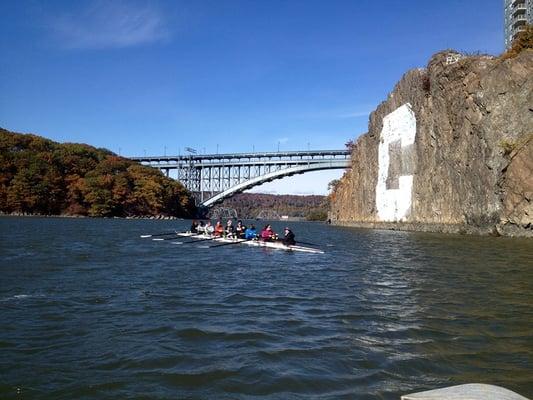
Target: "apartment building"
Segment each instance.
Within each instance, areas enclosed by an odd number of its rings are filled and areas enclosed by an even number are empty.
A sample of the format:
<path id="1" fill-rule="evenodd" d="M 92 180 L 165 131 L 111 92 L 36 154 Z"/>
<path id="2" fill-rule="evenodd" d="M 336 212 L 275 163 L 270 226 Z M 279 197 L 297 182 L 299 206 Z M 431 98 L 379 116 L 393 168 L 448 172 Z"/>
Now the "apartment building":
<path id="1" fill-rule="evenodd" d="M 504 32 L 505 38 L 504 38 L 506 50 L 511 46 L 512 42 L 518 33 L 523 30 L 526 24 L 533 24 L 533 0 L 504 0 Z"/>

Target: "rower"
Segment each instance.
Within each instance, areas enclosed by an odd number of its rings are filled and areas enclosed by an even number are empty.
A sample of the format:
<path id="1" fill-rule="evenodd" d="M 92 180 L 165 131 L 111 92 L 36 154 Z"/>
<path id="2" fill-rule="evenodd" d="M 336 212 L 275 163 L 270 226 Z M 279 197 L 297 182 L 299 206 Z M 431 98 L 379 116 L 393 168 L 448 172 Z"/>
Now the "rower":
<path id="1" fill-rule="evenodd" d="M 193 220 L 190 228 L 190 232 L 193 233 L 198 233 L 198 222 L 195 220 Z"/>
<path id="2" fill-rule="evenodd" d="M 255 227 L 252 223 L 249 228 L 246 229 L 244 234 L 244 238 L 248 240 L 256 239 L 257 237 L 257 232 Z"/>
<path id="3" fill-rule="evenodd" d="M 237 225 L 235 228 L 236 237 L 239 238 L 244 238 L 246 229 L 246 228 L 245 224 L 244 226 L 241 220 L 238 220 Z"/>
<path id="4" fill-rule="evenodd" d="M 272 229 L 271 225 L 265 225 L 265 226 L 261 232 L 260 236 L 261 240 L 266 241 L 270 241 L 277 240 L 277 236 L 273 230 Z"/>
<path id="5" fill-rule="evenodd" d="M 214 230 L 214 235 L 215 237 L 219 237 L 223 236 L 224 232 L 224 228 L 220 220 L 218 222 L 217 220 Z"/>
<path id="6" fill-rule="evenodd" d="M 230 218 L 227 222 L 225 229 L 225 234 L 226 236 L 231 238 L 235 236 L 235 228 L 232 223 L 232 221 Z"/>
<path id="7" fill-rule="evenodd" d="M 204 221 L 200 221 L 199 224 L 196 229 L 199 234 L 205 233 L 205 226 Z"/>
<path id="8" fill-rule="evenodd" d="M 212 235 L 214 231 L 214 228 L 212 224 L 211 225 L 211 221 L 207 221 L 206 225 L 205 226 L 204 231 L 206 235 Z"/>
<path id="9" fill-rule="evenodd" d="M 284 232 L 284 236 L 282 240 L 282 243 L 287 246 L 294 245 L 296 244 L 295 240 L 295 236 L 291 229 L 289 227 L 285 227 Z"/>

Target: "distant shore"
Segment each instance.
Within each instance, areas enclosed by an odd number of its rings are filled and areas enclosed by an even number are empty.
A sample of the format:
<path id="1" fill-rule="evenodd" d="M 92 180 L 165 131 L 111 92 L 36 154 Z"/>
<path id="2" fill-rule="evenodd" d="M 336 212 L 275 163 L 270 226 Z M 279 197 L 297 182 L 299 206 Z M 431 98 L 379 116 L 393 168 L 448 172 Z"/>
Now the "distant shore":
<path id="1" fill-rule="evenodd" d="M 155 216 L 129 216 L 125 217 L 113 216 L 109 217 L 77 215 L 62 214 L 58 215 L 37 214 L 31 213 L 22 213 L 18 212 L 8 213 L 0 212 L 0 217 L 17 217 L 40 218 L 61 218 L 84 219 L 122 219 L 145 220 L 190 220 L 194 219 L 201 220 L 218 219 L 216 218 L 184 218 L 172 216 L 157 215 Z M 311 222 L 324 223 L 327 221 L 307 220 L 301 217 L 290 217 L 288 218 L 282 218 L 277 221 L 284 222 Z M 268 221 L 275 221 L 277 220 L 250 218 L 238 218 L 243 220 Z"/>

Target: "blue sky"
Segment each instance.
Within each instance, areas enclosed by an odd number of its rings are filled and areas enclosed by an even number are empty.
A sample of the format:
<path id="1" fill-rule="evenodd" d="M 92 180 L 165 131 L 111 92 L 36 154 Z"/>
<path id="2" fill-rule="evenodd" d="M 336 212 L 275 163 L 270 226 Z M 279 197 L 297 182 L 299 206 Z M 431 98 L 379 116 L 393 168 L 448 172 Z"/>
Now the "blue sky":
<path id="1" fill-rule="evenodd" d="M 389 1 L 385 0 L 317 1 L 276 0 L 210 1 L 5 1 L 0 2 L 0 108 L 0 126 L 17 132 L 34 133 L 62 142 L 83 142 L 128 156 L 148 154 L 176 154 L 188 146 L 203 152 L 218 152 L 267 151 L 282 150 L 343 148 L 344 143 L 366 132 L 369 113 L 383 100 L 404 73 L 412 68 L 425 66 L 430 56 L 440 50 L 451 48 L 463 51 L 498 54 L 503 51 L 503 0 Z M 324 194 L 328 181 L 342 174 L 342 171 L 300 175 L 261 186 L 255 191 Z"/>

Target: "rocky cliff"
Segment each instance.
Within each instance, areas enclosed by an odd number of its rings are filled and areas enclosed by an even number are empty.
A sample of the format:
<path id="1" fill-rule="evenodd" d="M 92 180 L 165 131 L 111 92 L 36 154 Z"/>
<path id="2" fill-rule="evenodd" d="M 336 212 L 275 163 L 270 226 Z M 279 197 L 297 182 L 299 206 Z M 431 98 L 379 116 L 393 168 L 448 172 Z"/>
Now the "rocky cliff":
<path id="1" fill-rule="evenodd" d="M 413 70 L 405 74 L 388 97 L 370 116 L 368 132 L 357 140 L 352 151 L 352 167 L 344 176 L 331 196 L 331 218 L 334 223 L 358 226 L 450 232 L 485 233 L 533 237 L 533 50 L 524 50 L 515 58 L 505 59 L 487 56 L 465 56 L 453 51 L 441 52 L 432 57 L 426 69 Z"/>

